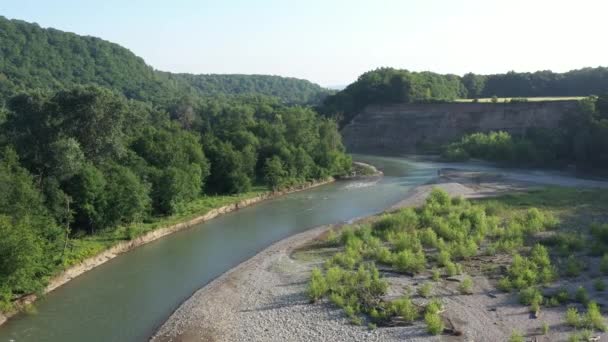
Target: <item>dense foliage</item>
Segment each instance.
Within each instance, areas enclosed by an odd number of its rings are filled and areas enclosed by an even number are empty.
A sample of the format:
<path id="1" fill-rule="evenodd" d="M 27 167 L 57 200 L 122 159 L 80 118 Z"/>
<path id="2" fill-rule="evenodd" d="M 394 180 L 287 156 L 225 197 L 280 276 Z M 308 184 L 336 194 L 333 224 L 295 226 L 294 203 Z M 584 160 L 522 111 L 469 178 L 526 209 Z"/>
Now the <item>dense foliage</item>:
<path id="1" fill-rule="evenodd" d="M 287 103 L 307 104 L 317 103 L 327 95 L 329 91 L 317 85 L 305 80 L 262 75 L 202 75 L 174 74 L 156 71 L 126 48 L 94 37 L 82 36 L 53 29 L 44 29 L 35 24 L 14 20 L 8 20 L 0 15 L 0 100 L 21 91 L 34 88 L 57 90 L 76 85 L 88 85 L 92 84 L 116 89 L 129 98 L 149 101 L 163 104 L 178 95 L 188 94 L 196 96 L 226 94 L 259 94 L 276 97 Z"/>
<path id="2" fill-rule="evenodd" d="M 286 77 L 266 75 L 213 74 L 204 75 L 182 74 L 161 73 L 172 81 L 185 83 L 192 87 L 197 93 L 204 95 L 210 95 L 233 94 L 241 95 L 250 94 L 259 94 L 276 97 L 289 104 L 316 104 L 320 102 L 332 92 L 307 80 Z"/>
<path id="3" fill-rule="evenodd" d="M 127 99 L 111 90 L 89 86 L 51 93 L 34 91 L 14 96 L 8 101 L 7 112 L 0 129 L 1 152 L 0 157 L 0 228 L 4 240 L 1 244 L 0 289 L 5 301 L 16 295 L 39 289 L 45 276 L 60 262 L 68 237 L 114 229 L 119 226 L 148 220 L 156 216 L 176 214 L 190 202 L 206 194 L 234 194 L 249 191 L 254 184 L 265 184 L 275 189 L 344 173 L 350 169 L 351 161 L 346 155 L 335 122 L 319 117 L 312 109 L 282 106 L 277 100 L 262 97 L 194 99 L 187 108 L 173 108 L 171 113 L 154 108 L 145 103 Z"/>
<path id="4" fill-rule="evenodd" d="M 512 136 L 505 132 L 475 133 L 465 136 L 459 141 L 445 147 L 443 154 L 446 159 L 453 160 L 465 160 L 471 157 L 500 162 L 536 164 L 541 165 L 552 165 L 570 163 L 593 168 L 603 169 L 608 167 L 608 96 L 602 96 L 598 98 L 590 98 L 581 101 L 578 109 L 568 114 L 561 122 L 559 128 L 554 130 L 536 129 L 531 129 L 522 136 Z"/>
<path id="5" fill-rule="evenodd" d="M 584 96 L 608 94 L 608 68 L 599 67 L 574 70 L 562 74 L 549 71 L 541 71 L 533 73 L 525 73 L 509 72 L 505 74 L 486 75 L 466 74 L 462 77 L 454 75 L 442 75 L 429 72 L 413 72 L 390 68 L 382 68 L 367 72 L 360 76 L 357 81 L 334 95 L 327 97 L 320 109 L 326 115 L 341 119 L 342 124 L 348 123 L 359 110 L 370 104 L 427 102 L 434 101 L 451 101 L 458 98 L 511 97 Z"/>
<path id="6" fill-rule="evenodd" d="M 381 68 L 363 74 L 354 82 L 341 91 L 334 95 L 327 97 L 320 109 L 324 114 L 337 117 L 344 122 L 349 122 L 357 111 L 371 104 L 394 103 L 429 101 L 447 101 L 466 97 L 466 90 L 457 75 L 442 75 L 430 72 L 413 72 L 390 68 Z"/>

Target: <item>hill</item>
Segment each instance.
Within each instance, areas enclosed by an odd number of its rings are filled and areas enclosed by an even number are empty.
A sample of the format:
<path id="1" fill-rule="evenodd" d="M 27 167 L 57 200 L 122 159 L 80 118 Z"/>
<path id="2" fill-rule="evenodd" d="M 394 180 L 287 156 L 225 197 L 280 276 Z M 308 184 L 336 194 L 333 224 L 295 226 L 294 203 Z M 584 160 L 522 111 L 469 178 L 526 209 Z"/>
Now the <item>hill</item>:
<path id="1" fill-rule="evenodd" d="M 283 103 L 310 104 L 319 103 L 330 91 L 308 81 L 294 78 L 260 75 L 203 75 L 175 74 L 158 71 L 146 64 L 144 60 L 122 46 L 95 37 L 83 36 L 50 28 L 46 29 L 34 24 L 18 20 L 10 20 L 0 15 L 0 96 L 6 98 L 20 91 L 32 89 L 58 90 L 75 85 L 96 85 L 111 88 L 120 92 L 129 98 L 163 103 L 168 99 L 178 95 L 190 94 L 198 96 L 256 94 L 278 97 Z"/>

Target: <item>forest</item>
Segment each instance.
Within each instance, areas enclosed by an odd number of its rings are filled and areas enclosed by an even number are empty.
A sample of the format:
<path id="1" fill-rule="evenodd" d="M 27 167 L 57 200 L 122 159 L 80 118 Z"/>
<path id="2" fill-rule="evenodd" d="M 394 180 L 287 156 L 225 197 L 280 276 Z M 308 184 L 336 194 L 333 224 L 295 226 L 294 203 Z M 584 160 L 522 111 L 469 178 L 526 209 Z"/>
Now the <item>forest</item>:
<path id="1" fill-rule="evenodd" d="M 9 20 L 0 15 L 0 100 L 18 92 L 34 88 L 56 91 L 66 87 L 77 85 L 95 85 L 112 88 L 121 92 L 128 98 L 146 101 L 164 105 L 175 97 L 187 95 L 193 96 L 258 94 L 277 97 L 286 104 L 315 104 L 320 102 L 330 91 L 308 81 L 299 79 L 262 75 L 204 75 L 174 74 L 155 70 L 127 49 L 119 45 L 94 37 L 84 36 L 52 29 L 44 29 L 35 24 L 17 20 Z"/>
<path id="2" fill-rule="evenodd" d="M 339 120 L 341 126 L 347 124 L 358 111 L 371 104 L 393 103 L 450 102 L 455 100 L 468 98 L 472 99 L 494 97 L 515 97 L 523 100 L 527 97 L 568 96 L 583 96 L 602 95 L 608 93 L 608 67 L 576 69 L 565 73 L 556 73 L 549 71 L 540 71 L 532 73 L 509 72 L 505 74 L 486 75 L 466 74 L 461 77 L 457 75 L 445 75 L 428 72 L 419 72 L 390 68 L 381 68 L 364 73 L 353 83 L 343 90 L 327 97 L 318 110 L 325 115 Z"/>
<path id="3" fill-rule="evenodd" d="M 307 81 L 269 76 L 249 76 L 179 75 L 157 72 L 126 49 L 97 38 L 80 36 L 0 17 L 0 95 L 0 237 L 0 311 L 9 309 L 12 301 L 20 296 L 41 291 L 50 277 L 63 268 L 97 252 L 100 245 L 81 251 L 77 247 L 95 236 L 131 239 L 139 234 L 132 225 L 160 222 L 162 218 L 177 217 L 184 213 L 193 213 L 192 204 L 254 193 L 263 189 L 275 190 L 346 173 L 350 170 L 352 161 L 346 154 L 335 121 L 320 116 L 311 108 L 298 105 L 321 100 L 325 90 Z"/>

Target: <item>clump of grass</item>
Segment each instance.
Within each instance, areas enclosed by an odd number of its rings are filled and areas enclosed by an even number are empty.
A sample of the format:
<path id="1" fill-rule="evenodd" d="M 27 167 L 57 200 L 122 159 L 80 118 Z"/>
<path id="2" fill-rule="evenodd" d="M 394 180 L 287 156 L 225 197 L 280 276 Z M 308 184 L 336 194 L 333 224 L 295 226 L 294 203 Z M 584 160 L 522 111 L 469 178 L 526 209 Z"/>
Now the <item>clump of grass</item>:
<path id="1" fill-rule="evenodd" d="M 432 298 L 425 308 L 425 312 L 428 313 L 437 313 L 437 314 L 442 311 L 443 307 L 443 306 L 442 302 L 438 299 L 436 298 Z"/>
<path id="2" fill-rule="evenodd" d="M 573 307 L 567 308 L 565 320 L 567 325 L 577 328 L 581 326 L 582 319 L 577 309 Z"/>
<path id="3" fill-rule="evenodd" d="M 594 330 L 605 331 L 607 330 L 607 326 L 604 318 L 601 314 L 599 307 L 596 302 L 591 301 L 587 306 L 587 313 L 583 315 L 580 314 L 576 308 L 568 308 L 566 315 L 566 323 L 570 326 L 577 328 L 596 329 Z"/>
<path id="4" fill-rule="evenodd" d="M 595 280 L 593 284 L 596 291 L 601 292 L 605 291 L 606 289 L 606 285 L 604 281 L 600 278 L 599 278 Z"/>
<path id="5" fill-rule="evenodd" d="M 516 330 L 514 330 L 511 335 L 509 339 L 509 342 L 523 342 L 525 341 L 522 333 Z"/>
<path id="6" fill-rule="evenodd" d="M 390 303 L 390 310 L 397 316 L 401 317 L 405 322 L 410 323 L 414 321 L 418 318 L 420 314 L 417 307 L 413 303 L 409 297 L 405 296 Z"/>
<path id="7" fill-rule="evenodd" d="M 395 255 L 393 261 L 393 265 L 397 270 L 401 272 L 414 273 L 418 273 L 426 268 L 426 258 L 424 252 L 421 250 L 417 252 L 414 252 L 410 250 L 403 250 Z"/>
<path id="8" fill-rule="evenodd" d="M 506 292 L 512 289 L 521 289 L 539 284 L 545 284 L 551 281 L 555 278 L 555 271 L 551 264 L 548 252 L 545 246 L 538 244 L 532 248 L 529 258 L 525 258 L 518 254 L 514 255 L 512 263 L 507 271 L 507 275 L 499 281 L 499 287 Z"/>
<path id="9" fill-rule="evenodd" d="M 579 286 L 576 291 L 575 294 L 575 300 L 581 303 L 586 305 L 589 301 L 589 295 L 587 291 L 584 287 L 580 286 Z"/>
<path id="10" fill-rule="evenodd" d="M 583 237 L 580 233 L 558 233 L 542 241 L 542 244 L 548 246 L 552 247 L 552 250 L 560 255 L 565 256 L 583 250 L 585 246 L 585 241 Z"/>
<path id="11" fill-rule="evenodd" d="M 545 322 L 543 322 L 541 329 L 541 331 L 543 335 L 547 335 L 549 333 L 550 329 L 549 325 Z"/>
<path id="12" fill-rule="evenodd" d="M 432 335 L 437 335 L 443 332 L 444 328 L 444 325 L 442 320 L 439 314 L 437 313 L 427 312 L 424 317 L 426 324 L 427 332 Z"/>
<path id="13" fill-rule="evenodd" d="M 432 294 L 433 289 L 431 284 L 430 283 L 426 283 L 418 287 L 417 291 L 418 295 L 425 298 L 429 298 Z"/>
<path id="14" fill-rule="evenodd" d="M 434 267 L 431 272 L 431 279 L 434 281 L 438 281 L 440 280 L 441 274 L 440 270 L 435 267 Z"/>
<path id="15" fill-rule="evenodd" d="M 328 287 L 324 277 L 320 269 L 316 268 L 312 270 L 312 272 L 307 291 L 308 296 L 311 302 L 315 302 L 323 297 L 327 293 Z"/>
<path id="16" fill-rule="evenodd" d="M 377 328 L 377 324 L 373 323 L 374 322 L 369 322 L 367 326 L 369 330 L 376 330 Z"/>
<path id="17" fill-rule="evenodd" d="M 600 311 L 599 307 L 597 303 L 592 301 L 588 304 L 587 311 L 585 318 L 585 322 L 587 327 L 601 331 L 606 331 L 607 327 L 604 319 Z"/>
<path id="18" fill-rule="evenodd" d="M 453 262 L 449 262 L 445 267 L 446 274 L 449 276 L 454 276 L 462 273 L 462 270 L 461 265 Z"/>
<path id="19" fill-rule="evenodd" d="M 575 277 L 579 276 L 582 272 L 584 267 L 584 264 L 576 257 L 572 255 L 571 255 L 567 258 L 565 268 L 565 274 L 570 277 Z"/>
<path id="20" fill-rule="evenodd" d="M 462 280 L 458 288 L 459 292 L 462 294 L 472 294 L 473 282 L 472 278 L 469 276 L 465 276 Z"/>

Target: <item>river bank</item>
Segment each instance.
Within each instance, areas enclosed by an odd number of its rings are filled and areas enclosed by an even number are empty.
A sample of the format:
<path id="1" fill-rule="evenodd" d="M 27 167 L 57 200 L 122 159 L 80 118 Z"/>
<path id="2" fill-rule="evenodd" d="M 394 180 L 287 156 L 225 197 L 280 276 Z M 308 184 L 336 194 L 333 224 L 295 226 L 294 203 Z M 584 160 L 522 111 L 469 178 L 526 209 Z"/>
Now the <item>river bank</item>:
<path id="1" fill-rule="evenodd" d="M 330 305 L 309 305 L 305 290 L 310 271 L 314 267 L 319 265 L 319 259 L 299 252 L 329 231 L 334 226 L 322 226 L 290 237 L 275 244 L 226 273 L 201 289 L 179 307 L 153 337 L 152 341 L 164 342 L 169 341 L 300 341 L 322 340 L 341 341 L 364 340 L 370 341 L 411 340 L 429 340 L 422 326 L 407 331 L 402 327 L 384 328 L 371 331 L 361 327 L 352 326 L 340 310 Z M 469 198 L 487 197 L 530 188 L 530 183 L 503 180 L 494 176 L 475 173 L 453 171 L 444 174 L 431 185 L 419 186 L 410 191 L 405 199 L 388 210 L 421 205 L 433 187 L 440 187 L 453 196 L 461 196 Z"/>
<path id="2" fill-rule="evenodd" d="M 189 220 L 168 226 L 155 229 L 133 239 L 128 241 L 120 241 L 111 247 L 96 255 L 88 258 L 77 264 L 69 267 L 50 279 L 48 284 L 42 294 L 46 294 L 67 283 L 78 276 L 103 264 L 119 255 L 130 251 L 151 242 L 180 231 L 210 220 L 227 213 L 288 194 L 313 188 L 334 182 L 335 178 L 329 178 L 324 180 L 309 182 L 283 190 L 275 191 L 269 191 L 253 197 L 239 200 L 233 203 L 212 209 L 201 215 Z M 38 299 L 37 294 L 30 294 L 22 297 L 14 302 L 14 309 L 9 312 L 0 312 L 0 326 L 10 318 L 26 308 Z"/>

